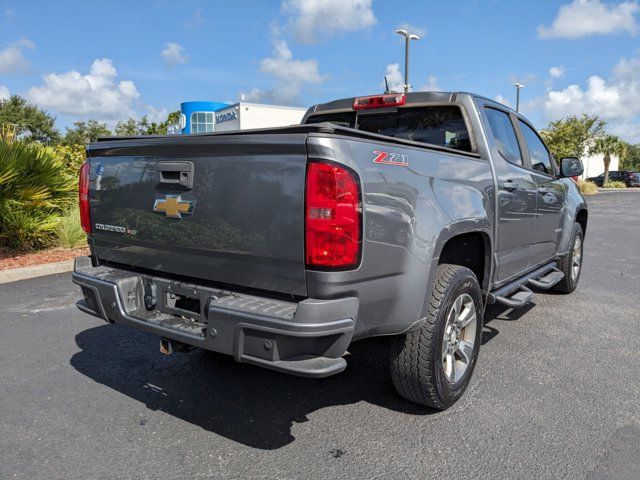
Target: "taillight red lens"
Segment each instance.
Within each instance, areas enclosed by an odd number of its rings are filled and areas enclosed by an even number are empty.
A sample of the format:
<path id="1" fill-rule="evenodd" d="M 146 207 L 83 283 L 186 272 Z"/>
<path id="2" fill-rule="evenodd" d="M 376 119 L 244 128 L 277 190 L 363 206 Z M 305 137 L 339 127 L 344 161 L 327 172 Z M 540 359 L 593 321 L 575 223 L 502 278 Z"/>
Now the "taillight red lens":
<path id="1" fill-rule="evenodd" d="M 85 162 L 80 169 L 79 182 L 79 204 L 81 223 L 82 229 L 87 233 L 91 233 L 91 225 L 89 205 L 89 178 L 90 166 L 89 162 Z"/>
<path id="2" fill-rule="evenodd" d="M 378 108 L 398 106 L 404 105 L 406 102 L 406 98 L 405 94 L 389 94 L 385 95 L 378 95 L 363 97 L 358 97 L 354 99 L 353 108 L 354 110 L 374 108 Z"/>
<path id="3" fill-rule="evenodd" d="M 361 204 L 359 182 L 355 175 L 350 170 L 334 164 L 313 161 L 308 164 L 306 180 L 306 242 L 306 264 L 310 267 L 333 268 L 343 268 L 354 267 L 359 263 L 361 244 Z"/>

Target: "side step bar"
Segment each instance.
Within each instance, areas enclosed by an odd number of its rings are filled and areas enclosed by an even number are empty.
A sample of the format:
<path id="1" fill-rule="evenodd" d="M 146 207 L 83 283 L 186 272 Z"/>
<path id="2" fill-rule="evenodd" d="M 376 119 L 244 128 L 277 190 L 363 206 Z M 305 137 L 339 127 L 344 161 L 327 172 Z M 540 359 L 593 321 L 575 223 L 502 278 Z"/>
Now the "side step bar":
<path id="1" fill-rule="evenodd" d="M 534 294 L 530 289 L 523 285 L 521 285 L 520 290 L 515 293 L 509 297 L 499 296 L 495 296 L 495 301 L 503 304 L 508 306 L 512 308 L 520 308 L 524 306 L 530 302 L 533 298 Z"/>
<path id="2" fill-rule="evenodd" d="M 530 279 L 529 283 L 535 287 L 541 290 L 548 290 L 561 281 L 564 277 L 564 273 L 559 270 L 555 269 L 543 277 L 538 279 Z"/>
<path id="3" fill-rule="evenodd" d="M 512 308 L 519 308 L 524 306 L 530 302 L 533 298 L 534 294 L 527 286 L 527 283 L 541 290 L 547 290 L 560 281 L 565 276 L 562 272 L 558 270 L 556 262 L 552 261 L 505 285 L 488 294 L 488 304 L 501 303 Z"/>

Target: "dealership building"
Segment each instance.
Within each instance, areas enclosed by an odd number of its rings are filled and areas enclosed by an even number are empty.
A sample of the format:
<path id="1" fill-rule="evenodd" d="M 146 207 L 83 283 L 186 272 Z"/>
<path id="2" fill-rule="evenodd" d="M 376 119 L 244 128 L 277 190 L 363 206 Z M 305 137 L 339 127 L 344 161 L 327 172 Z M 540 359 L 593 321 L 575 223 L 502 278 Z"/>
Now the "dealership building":
<path id="1" fill-rule="evenodd" d="M 181 112 L 179 123 L 169 126 L 168 134 L 191 134 L 241 130 L 272 127 L 285 126 L 299 124 L 306 110 L 305 108 L 260 104 L 241 102 L 232 104 L 210 101 L 192 101 L 181 103 Z"/>

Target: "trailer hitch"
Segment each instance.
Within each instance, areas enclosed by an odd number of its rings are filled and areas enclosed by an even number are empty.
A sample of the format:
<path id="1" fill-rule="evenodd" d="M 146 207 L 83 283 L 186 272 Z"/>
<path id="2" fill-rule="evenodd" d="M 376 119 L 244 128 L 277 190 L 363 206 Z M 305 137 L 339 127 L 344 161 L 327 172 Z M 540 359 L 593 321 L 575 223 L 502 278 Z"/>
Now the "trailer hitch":
<path id="1" fill-rule="evenodd" d="M 177 341 L 162 337 L 160 340 L 160 352 L 163 354 L 168 355 L 172 354 L 176 352 L 181 352 L 185 353 L 190 351 L 196 348 L 196 347 Z"/>

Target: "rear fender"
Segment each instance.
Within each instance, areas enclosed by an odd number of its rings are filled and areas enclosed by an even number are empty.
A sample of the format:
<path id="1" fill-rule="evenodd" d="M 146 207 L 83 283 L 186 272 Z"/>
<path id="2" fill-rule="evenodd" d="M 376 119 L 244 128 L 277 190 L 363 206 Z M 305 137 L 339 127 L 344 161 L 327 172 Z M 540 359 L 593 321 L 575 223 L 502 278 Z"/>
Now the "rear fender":
<path id="1" fill-rule="evenodd" d="M 565 214 L 563 224 L 563 229 L 558 250 L 558 256 L 562 256 L 568 253 L 571 247 L 571 237 L 573 229 L 573 226 L 576 221 L 579 210 L 588 210 L 586 202 L 575 184 L 572 180 L 566 179 L 569 183 L 566 197 Z"/>

